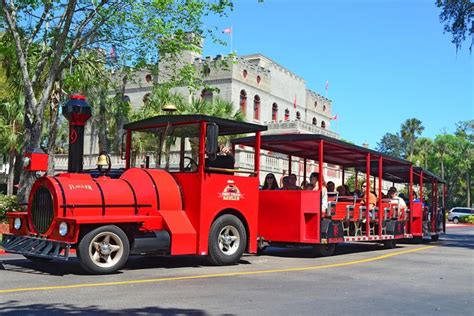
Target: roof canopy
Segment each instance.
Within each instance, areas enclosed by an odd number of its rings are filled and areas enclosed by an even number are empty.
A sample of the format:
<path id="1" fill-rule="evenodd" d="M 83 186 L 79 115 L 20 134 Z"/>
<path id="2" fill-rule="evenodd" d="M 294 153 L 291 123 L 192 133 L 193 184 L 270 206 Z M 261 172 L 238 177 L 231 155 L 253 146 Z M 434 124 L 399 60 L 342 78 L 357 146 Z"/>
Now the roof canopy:
<path id="1" fill-rule="evenodd" d="M 264 135 L 261 139 L 261 148 L 265 150 L 308 159 L 318 161 L 319 157 L 319 147 L 322 141 L 323 145 L 324 162 L 340 166 L 344 168 L 352 168 L 365 173 L 367 155 L 370 154 L 370 174 L 374 176 L 378 176 L 378 160 L 382 157 L 383 177 L 386 180 L 399 183 L 409 183 L 409 170 L 412 163 L 408 161 L 388 155 L 363 147 L 352 144 L 319 134 L 285 134 L 283 135 Z M 231 143 L 254 147 L 255 137 L 245 137 L 231 140 Z M 424 179 L 428 180 L 434 179 L 442 181 L 430 172 L 424 171 Z M 414 167 L 415 173 L 420 168 Z M 414 179 L 415 184 L 418 181 Z"/>
<path id="2" fill-rule="evenodd" d="M 230 135 L 252 133 L 259 131 L 266 131 L 268 127 L 261 125 L 225 119 L 204 115 L 161 115 L 134 122 L 124 125 L 124 130 L 142 130 L 165 126 L 168 124 L 173 125 L 178 125 L 205 122 L 214 123 L 219 126 L 219 135 Z"/>

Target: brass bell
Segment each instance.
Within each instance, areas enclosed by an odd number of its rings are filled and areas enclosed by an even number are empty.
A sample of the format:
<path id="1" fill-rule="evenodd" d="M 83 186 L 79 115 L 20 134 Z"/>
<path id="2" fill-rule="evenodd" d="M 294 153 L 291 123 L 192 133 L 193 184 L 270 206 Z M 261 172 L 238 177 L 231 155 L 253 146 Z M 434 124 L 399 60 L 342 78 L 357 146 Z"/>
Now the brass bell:
<path id="1" fill-rule="evenodd" d="M 176 105 L 175 105 L 171 103 L 169 103 L 165 104 L 162 108 L 162 111 L 169 113 L 172 113 L 177 111 L 177 109 Z"/>
<path id="2" fill-rule="evenodd" d="M 100 154 L 98 158 L 97 165 L 97 166 L 101 167 L 105 167 L 109 165 L 109 163 L 108 158 L 106 154 Z"/>

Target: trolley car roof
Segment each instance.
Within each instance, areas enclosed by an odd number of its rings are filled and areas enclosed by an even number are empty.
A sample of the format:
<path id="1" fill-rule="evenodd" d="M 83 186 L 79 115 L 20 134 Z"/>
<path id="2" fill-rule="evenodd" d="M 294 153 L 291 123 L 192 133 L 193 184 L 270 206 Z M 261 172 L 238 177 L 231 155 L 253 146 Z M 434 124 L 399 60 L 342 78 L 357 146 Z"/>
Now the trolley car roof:
<path id="1" fill-rule="evenodd" d="M 214 123 L 219 126 L 219 135 L 227 135 L 253 133 L 259 131 L 266 131 L 267 127 L 265 126 L 251 123 L 243 122 L 204 115 L 161 115 L 153 117 L 129 123 L 124 125 L 124 130 L 140 130 L 165 126 L 168 124 L 175 125 L 198 123 L 203 122 Z"/>
<path id="2" fill-rule="evenodd" d="M 409 183 L 409 170 L 412 163 L 406 160 L 398 158 L 369 149 L 319 134 L 285 134 L 283 135 L 262 135 L 261 140 L 261 149 L 317 161 L 319 157 L 319 150 L 320 142 L 323 141 L 324 158 L 324 162 L 340 166 L 346 168 L 354 168 L 359 171 L 366 172 L 366 155 L 370 153 L 370 174 L 378 177 L 378 159 L 382 156 L 383 176 L 385 180 L 401 183 Z M 243 145 L 251 147 L 255 146 L 255 136 L 241 138 L 230 140 L 234 144 Z M 423 175 L 424 180 L 437 180 L 439 183 L 444 181 L 429 171 L 423 170 Z M 418 167 L 414 167 L 414 177 L 420 174 L 422 169 Z"/>

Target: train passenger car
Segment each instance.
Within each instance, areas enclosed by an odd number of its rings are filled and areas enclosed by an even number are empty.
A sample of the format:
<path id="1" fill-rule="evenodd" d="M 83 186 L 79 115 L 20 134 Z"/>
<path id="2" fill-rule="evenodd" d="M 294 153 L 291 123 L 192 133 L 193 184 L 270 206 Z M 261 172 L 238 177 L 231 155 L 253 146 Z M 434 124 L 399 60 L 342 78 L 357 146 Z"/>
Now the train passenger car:
<path id="1" fill-rule="evenodd" d="M 287 155 L 290 162 L 294 157 L 303 160 L 303 182 L 307 182 L 307 160 L 318 161 L 319 174 L 323 176 L 323 164 L 328 163 L 340 166 L 344 175 L 345 170 L 350 168 L 356 172 L 364 172 L 367 189 L 363 196 L 353 195 L 348 196 L 328 195 L 328 205 L 325 210 L 322 206 L 322 190 L 261 190 L 259 200 L 259 214 L 258 227 L 259 245 L 312 245 L 319 255 L 332 255 L 337 243 L 366 241 L 382 243 L 389 248 L 395 247 L 397 240 L 420 235 L 417 217 L 418 204 L 414 202 L 405 207 L 400 206 L 398 200 L 382 198 L 382 180 L 399 180 L 408 179 L 411 198 L 413 190 L 413 167 L 410 162 L 318 134 L 287 134 L 283 135 L 265 135 L 261 137 L 261 149 L 276 153 Z M 254 147 L 255 140 L 252 136 L 231 140 L 234 146 L 240 145 Z M 372 211 L 363 201 L 370 201 L 369 193 L 371 189 L 377 196 L 377 202 Z M 317 187 L 322 188 L 324 178 L 319 176 Z M 398 170 L 398 177 L 391 173 L 390 170 Z M 288 174 L 292 174 L 291 163 L 289 164 Z"/>
<path id="2" fill-rule="evenodd" d="M 83 139 L 85 122 L 91 115 L 91 108 L 82 96 L 74 96 L 63 108 L 63 112 L 70 122 L 70 134 L 68 172 L 52 176 L 42 176 L 34 184 L 31 191 L 26 212 L 9 212 L 11 234 L 4 235 L 3 246 L 8 253 L 19 253 L 32 260 L 68 259 L 70 248 L 77 249 L 77 256 L 82 267 L 92 273 L 110 273 L 122 268 L 130 254 L 204 255 L 209 257 L 213 263 L 220 265 L 237 263 L 245 250 L 253 254 L 257 251 L 258 187 L 258 157 L 255 162 L 255 171 L 245 172 L 235 169 L 232 157 L 220 156 L 218 152 L 218 137 L 240 134 L 254 133 L 257 149 L 261 131 L 267 130 L 265 126 L 201 115 L 166 115 L 154 117 L 125 125 L 125 170 L 112 172 L 110 158 L 105 152 L 99 157 L 98 170 L 92 173 L 83 171 Z M 47 156 L 37 153 L 27 153 L 27 169 L 33 172 L 47 169 Z M 171 148 L 178 148 L 177 153 L 172 155 Z"/>

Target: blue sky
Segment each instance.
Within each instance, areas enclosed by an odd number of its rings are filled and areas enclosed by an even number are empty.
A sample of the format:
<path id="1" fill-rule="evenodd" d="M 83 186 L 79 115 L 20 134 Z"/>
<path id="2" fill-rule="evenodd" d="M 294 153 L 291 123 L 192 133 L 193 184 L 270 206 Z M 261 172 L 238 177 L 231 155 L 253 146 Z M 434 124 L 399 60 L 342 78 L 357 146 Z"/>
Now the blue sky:
<path id="1" fill-rule="evenodd" d="M 329 81 L 328 97 L 333 100 L 333 114 L 338 114 L 338 121 L 332 126 L 343 138 L 359 144 L 367 141 L 372 149 L 386 132 L 398 132 L 402 122 L 411 117 L 420 118 L 425 128 L 423 136 L 432 137 L 445 131 L 453 132 L 456 122 L 474 118 L 473 79 L 473 66 L 468 47 L 470 42 L 465 43 L 461 51 L 457 53 L 449 34 L 443 34 L 443 26 L 439 20 L 439 10 L 435 5 L 435 0 L 334 0 L 330 1 L 292 0 L 267 0 L 259 4 L 257 0 L 236 0 L 233 12 L 226 19 L 211 18 L 205 21 L 207 26 L 217 26 L 220 30 L 233 25 L 233 49 L 240 55 L 259 52 L 273 59 L 305 79 L 308 87 L 324 95 L 324 82 Z M 231 49 L 205 41 L 204 56 L 227 53 Z M 229 39 L 227 34 L 220 34 L 223 40 Z"/>

